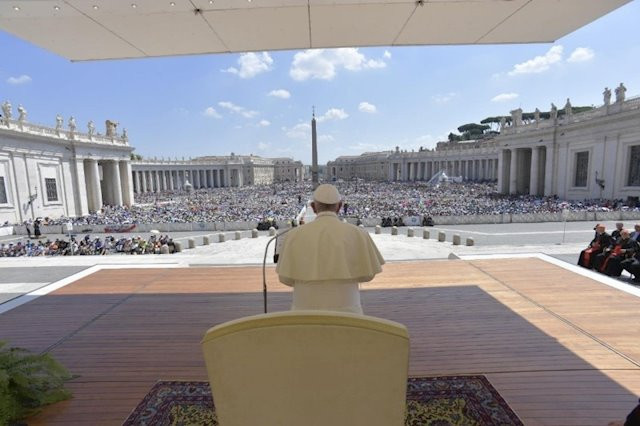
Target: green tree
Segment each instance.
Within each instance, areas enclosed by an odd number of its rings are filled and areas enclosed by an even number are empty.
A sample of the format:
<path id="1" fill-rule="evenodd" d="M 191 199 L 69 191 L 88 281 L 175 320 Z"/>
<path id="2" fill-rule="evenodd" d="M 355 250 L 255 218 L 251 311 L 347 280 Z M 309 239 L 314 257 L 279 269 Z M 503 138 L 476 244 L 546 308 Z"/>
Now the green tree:
<path id="1" fill-rule="evenodd" d="M 455 134 L 451 132 L 448 136 L 448 139 L 450 142 L 459 141 L 461 140 L 461 135 Z"/>

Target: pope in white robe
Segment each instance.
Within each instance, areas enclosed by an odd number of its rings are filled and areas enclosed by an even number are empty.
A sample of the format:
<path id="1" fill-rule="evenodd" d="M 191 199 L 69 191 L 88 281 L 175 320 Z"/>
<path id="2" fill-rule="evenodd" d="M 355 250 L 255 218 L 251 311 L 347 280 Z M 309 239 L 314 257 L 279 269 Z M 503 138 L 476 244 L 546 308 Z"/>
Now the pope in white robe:
<path id="1" fill-rule="evenodd" d="M 293 301 L 292 310 L 329 310 L 363 314 L 360 300 L 359 283 L 371 281 L 377 273 L 381 272 L 384 261 L 368 232 L 361 228 L 341 221 L 337 215 L 342 205 L 342 200 L 336 186 L 325 184 L 319 186 L 314 193 L 312 207 L 317 216 L 313 222 L 298 227 L 287 233 L 276 270 L 282 283 L 293 287 Z"/>

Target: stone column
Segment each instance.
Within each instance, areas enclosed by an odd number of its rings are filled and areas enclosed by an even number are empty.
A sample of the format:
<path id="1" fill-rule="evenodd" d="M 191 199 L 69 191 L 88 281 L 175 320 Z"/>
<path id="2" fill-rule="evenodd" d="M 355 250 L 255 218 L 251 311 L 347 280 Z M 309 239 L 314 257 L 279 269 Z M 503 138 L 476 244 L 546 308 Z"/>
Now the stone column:
<path id="1" fill-rule="evenodd" d="M 538 182 L 539 160 L 539 147 L 533 147 L 532 150 L 531 162 L 530 181 L 530 195 L 538 195 Z"/>
<path id="2" fill-rule="evenodd" d="M 133 182 L 130 162 L 125 160 L 126 161 L 120 161 L 118 165 L 121 182 L 121 186 L 122 200 L 125 206 L 130 207 L 134 202 L 134 197 Z"/>
<path id="3" fill-rule="evenodd" d="M 160 177 L 159 175 L 160 171 L 156 170 L 154 171 L 155 185 L 155 192 L 157 193 L 161 192 L 160 181 Z"/>
<path id="4" fill-rule="evenodd" d="M 504 174 L 505 164 L 505 150 L 500 148 L 498 155 L 498 165 L 497 188 L 499 193 L 504 193 L 504 186 L 505 178 Z"/>
<path id="5" fill-rule="evenodd" d="M 192 170 L 193 180 L 192 184 L 194 189 L 199 189 L 200 187 L 200 181 L 199 170 L 197 169 L 193 171 Z"/>
<path id="6" fill-rule="evenodd" d="M 510 171 L 509 182 L 509 194 L 517 194 L 517 149 L 511 149 Z"/>
<path id="7" fill-rule="evenodd" d="M 122 185 L 121 180 L 120 169 L 118 161 L 109 161 L 108 166 L 110 169 L 110 176 L 111 180 L 110 183 L 112 190 L 113 199 L 112 201 L 114 205 L 121 206 L 123 205 L 123 200 Z"/>
<path id="8" fill-rule="evenodd" d="M 76 215 L 87 215 L 89 211 L 89 207 L 88 186 L 85 173 L 84 160 L 80 159 L 75 159 L 75 176 L 74 178 L 75 182 L 74 186 L 78 189 L 76 196 Z"/>
<path id="9" fill-rule="evenodd" d="M 137 172 L 133 172 L 135 177 L 136 191 L 139 195 L 142 191 L 141 184 L 141 172 L 139 171 L 135 171 Z"/>
<path id="10" fill-rule="evenodd" d="M 90 196 L 89 203 L 89 210 L 93 212 L 99 211 L 102 207 L 102 192 L 100 182 L 100 177 L 98 161 L 92 159 L 87 161 L 88 166 L 86 170 L 87 174 L 89 178 L 89 192 Z"/>
<path id="11" fill-rule="evenodd" d="M 554 154 L 553 149 L 553 145 L 545 145 L 545 164 L 544 187 L 544 195 L 549 196 L 553 195 L 553 160 Z"/>

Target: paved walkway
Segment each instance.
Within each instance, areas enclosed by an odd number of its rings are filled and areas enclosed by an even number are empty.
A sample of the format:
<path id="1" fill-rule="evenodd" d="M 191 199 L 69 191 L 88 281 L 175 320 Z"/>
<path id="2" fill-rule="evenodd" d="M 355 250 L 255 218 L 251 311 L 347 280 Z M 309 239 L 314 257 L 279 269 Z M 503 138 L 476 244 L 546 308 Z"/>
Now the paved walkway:
<path id="1" fill-rule="evenodd" d="M 0 276 L 0 305 L 22 295 L 39 289 L 49 284 L 86 269 L 86 266 L 67 266 L 63 267 L 49 266 L 7 267 L 2 266 Z"/>
<path id="2" fill-rule="evenodd" d="M 592 237 L 593 222 L 572 222 L 566 224 L 566 234 L 563 223 L 551 223 L 447 226 L 428 228 L 432 237 L 427 240 L 422 238 L 422 228 L 415 228 L 416 236 L 412 238 L 406 236 L 406 228 L 400 228 L 398 237 L 390 235 L 390 228 L 383 228 L 380 235 L 374 234 L 374 227 L 368 230 L 387 262 L 396 261 L 446 259 L 451 255 L 464 256 L 535 253 L 545 253 L 574 265 L 578 255 Z M 133 256 L 129 255 L 17 258 L 0 258 L 0 304 L 76 273 L 83 269 L 96 265 L 172 264 L 182 266 L 261 264 L 268 239 L 267 232 L 261 232 L 257 239 L 250 238 L 251 231 L 242 231 L 242 240 L 233 240 L 235 232 L 226 232 L 227 242 L 202 246 L 173 255 L 153 255 Z M 470 235 L 477 241 L 474 247 L 452 246 L 451 240 L 454 233 L 460 234 L 463 240 Z M 203 235 L 212 234 L 199 232 L 173 236 L 178 238 L 191 237 L 201 244 Z M 437 242 L 437 233 L 440 229 L 447 234 L 447 242 Z M 269 249 L 268 262 L 272 257 L 273 244 Z M 606 223 L 608 228 L 613 228 L 614 223 Z"/>

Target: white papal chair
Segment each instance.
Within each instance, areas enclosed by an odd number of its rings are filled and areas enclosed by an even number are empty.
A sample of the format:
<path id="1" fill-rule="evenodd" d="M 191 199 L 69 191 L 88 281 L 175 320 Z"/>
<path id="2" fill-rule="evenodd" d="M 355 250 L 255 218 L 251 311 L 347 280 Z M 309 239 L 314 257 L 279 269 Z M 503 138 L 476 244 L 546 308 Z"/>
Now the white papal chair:
<path id="1" fill-rule="evenodd" d="M 290 311 L 246 317 L 210 328 L 204 338 L 202 344 L 217 415 L 221 426 L 392 426 L 404 424 L 409 351 L 409 337 L 406 327 L 395 322 L 362 315 L 324 311 Z"/>

